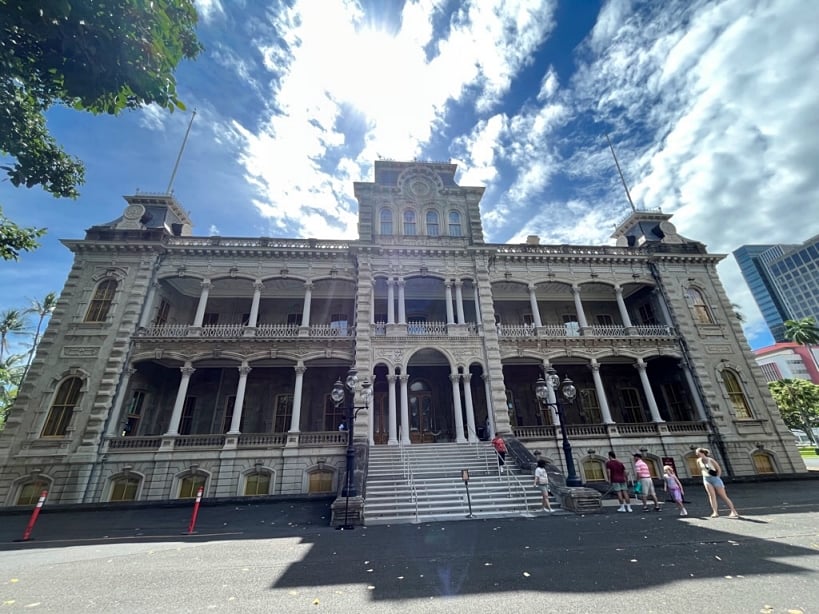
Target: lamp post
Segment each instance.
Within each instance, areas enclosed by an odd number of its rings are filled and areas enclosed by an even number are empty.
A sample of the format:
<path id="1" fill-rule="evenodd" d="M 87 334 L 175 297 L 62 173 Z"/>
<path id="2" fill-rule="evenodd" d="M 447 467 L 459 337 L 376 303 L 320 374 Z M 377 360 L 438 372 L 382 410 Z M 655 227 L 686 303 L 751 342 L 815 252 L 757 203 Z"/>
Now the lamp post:
<path id="1" fill-rule="evenodd" d="M 578 392 L 571 379 L 566 376 L 562 382 L 554 369 L 550 367 L 546 373 L 546 379 L 539 377 L 535 384 L 535 393 L 540 403 L 546 406 L 555 406 L 559 419 L 562 438 L 562 444 L 567 471 L 566 486 L 571 487 L 582 486 L 582 482 L 576 473 L 573 460 L 571 445 L 568 439 L 562 403 L 560 398 L 572 404 Z M 555 402 L 548 402 L 548 389 L 555 391 Z"/>
<path id="2" fill-rule="evenodd" d="M 372 390 L 370 381 L 366 379 L 360 382 L 355 369 L 350 369 L 343 384 L 339 378 L 335 383 L 331 392 L 331 397 L 336 406 L 342 405 L 346 397 L 350 399 L 345 408 L 345 427 L 347 434 L 346 467 L 345 482 L 341 495 L 346 498 L 347 510 L 349 503 L 349 497 L 356 497 L 358 493 L 355 483 L 354 471 L 355 466 L 354 427 L 355 420 L 360 410 L 368 408 Z M 354 406 L 356 393 L 360 389 L 365 405 L 358 407 Z M 348 528 L 345 523 L 344 528 Z"/>

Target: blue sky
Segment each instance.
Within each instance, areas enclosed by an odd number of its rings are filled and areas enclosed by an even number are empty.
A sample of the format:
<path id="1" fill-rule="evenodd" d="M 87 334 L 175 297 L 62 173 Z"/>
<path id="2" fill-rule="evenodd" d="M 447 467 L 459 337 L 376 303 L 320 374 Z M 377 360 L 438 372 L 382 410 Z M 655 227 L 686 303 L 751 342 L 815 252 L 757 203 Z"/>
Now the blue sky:
<path id="1" fill-rule="evenodd" d="M 372 179 L 375 158 L 449 160 L 459 164 L 459 184 L 486 186 L 482 209 L 487 241 L 521 242 L 534 233 L 545 243 L 610 244 L 613 226 L 629 209 L 604 136 L 610 134 L 636 206 L 672 212 L 678 232 L 726 255 L 744 243 L 799 242 L 819 233 L 819 36 L 819 3 L 794 0 L 644 0 L 516 0 L 323 1 L 197 0 L 204 53 L 177 70 L 178 89 L 189 110 L 170 114 L 154 107 L 109 118 L 53 108 L 48 123 L 60 143 L 87 164 L 87 182 L 78 201 L 56 200 L 38 189 L 15 189 L 0 181 L 0 204 L 18 224 L 48 227 L 42 248 L 16 262 L 0 263 L 0 308 L 18 307 L 63 287 L 72 256 L 58 239 L 82 237 L 88 227 L 120 216 L 125 193 L 166 191 L 193 108 L 198 112 L 172 189 L 192 217 L 195 235 L 355 238 L 357 209 L 352 182 Z M 746 334 L 755 349 L 772 341 L 731 255 L 718 268 L 729 296 L 747 317 Z"/>

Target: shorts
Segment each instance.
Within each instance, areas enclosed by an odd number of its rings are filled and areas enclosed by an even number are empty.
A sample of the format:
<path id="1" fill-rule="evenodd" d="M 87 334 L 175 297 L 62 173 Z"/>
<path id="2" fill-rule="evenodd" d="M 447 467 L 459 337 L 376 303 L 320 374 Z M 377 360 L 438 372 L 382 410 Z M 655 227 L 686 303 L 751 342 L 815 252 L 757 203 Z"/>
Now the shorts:
<path id="1" fill-rule="evenodd" d="M 547 484 L 539 484 L 535 486 L 544 494 L 549 495 L 549 485 Z"/>
<path id="2" fill-rule="evenodd" d="M 708 475 L 703 477 L 704 486 L 710 484 L 711 486 L 720 488 L 724 488 L 724 484 L 720 477 Z"/>
<path id="3" fill-rule="evenodd" d="M 682 494 L 680 489 L 669 489 L 669 495 L 673 501 L 677 503 L 681 503 L 683 499 Z"/>
<path id="4" fill-rule="evenodd" d="M 615 492 L 627 491 L 628 489 L 627 483 L 612 482 L 611 485 L 612 491 Z"/>
<path id="5" fill-rule="evenodd" d="M 640 478 L 641 490 L 640 496 L 641 498 L 653 496 L 657 497 L 656 496 L 654 485 L 652 478 L 648 477 L 649 478 Z"/>

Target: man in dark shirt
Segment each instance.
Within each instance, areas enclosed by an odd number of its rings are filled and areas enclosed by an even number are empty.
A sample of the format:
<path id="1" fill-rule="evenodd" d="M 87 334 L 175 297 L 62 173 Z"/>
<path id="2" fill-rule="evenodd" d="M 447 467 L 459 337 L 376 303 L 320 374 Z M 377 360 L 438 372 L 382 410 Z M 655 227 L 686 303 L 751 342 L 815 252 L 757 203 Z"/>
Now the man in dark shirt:
<path id="1" fill-rule="evenodd" d="M 628 490 L 626 471 L 625 465 L 617 459 L 613 450 L 608 453 L 609 459 L 606 464 L 608 476 L 612 489 L 617 495 L 620 505 L 616 512 L 632 512 Z"/>

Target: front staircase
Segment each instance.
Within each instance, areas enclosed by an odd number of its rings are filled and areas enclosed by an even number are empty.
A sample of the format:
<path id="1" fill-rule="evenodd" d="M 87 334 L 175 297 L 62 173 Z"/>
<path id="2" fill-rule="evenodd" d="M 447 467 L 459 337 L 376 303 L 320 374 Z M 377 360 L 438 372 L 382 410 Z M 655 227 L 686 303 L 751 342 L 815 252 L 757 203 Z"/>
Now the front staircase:
<path id="1" fill-rule="evenodd" d="M 444 443 L 403 446 L 374 446 L 370 448 L 364 507 L 364 523 L 368 525 L 413 523 L 433 521 L 466 519 L 470 513 L 466 487 L 462 478 L 464 469 L 468 471 L 472 516 L 478 518 L 541 515 L 541 492 L 532 486 L 532 475 L 522 473 L 508 460 L 503 474 L 499 471 L 495 451 L 487 441 L 467 444 Z M 553 510 L 557 508 L 556 500 L 551 498 Z"/>

